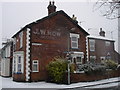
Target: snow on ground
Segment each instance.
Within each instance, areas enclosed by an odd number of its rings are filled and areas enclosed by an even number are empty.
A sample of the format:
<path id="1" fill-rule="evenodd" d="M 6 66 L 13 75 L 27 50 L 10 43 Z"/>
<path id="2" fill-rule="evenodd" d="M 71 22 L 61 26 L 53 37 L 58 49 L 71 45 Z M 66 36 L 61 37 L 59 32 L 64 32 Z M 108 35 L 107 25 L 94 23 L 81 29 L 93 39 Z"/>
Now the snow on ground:
<path id="1" fill-rule="evenodd" d="M 102 80 L 91 82 L 86 82 L 74 83 L 69 85 L 61 84 L 49 83 L 43 82 L 45 81 L 38 82 L 26 83 L 20 82 L 16 82 L 12 81 L 12 78 L 3 78 L 2 76 L 2 88 L 70 88 L 83 87 L 91 85 L 103 84 L 104 83 L 116 82 L 117 83 L 113 83 L 106 85 L 109 87 L 111 85 L 115 86 L 116 85 L 117 87 L 118 83 L 116 81 L 120 80 L 120 79 L 116 78 L 114 78 Z M 91 86 L 97 88 L 97 86 L 95 87 L 96 86 Z"/>
<path id="2" fill-rule="evenodd" d="M 86 88 L 90 88 L 88 89 L 93 88 L 91 89 L 96 88 L 102 88 L 100 87 L 105 88 L 106 88 L 118 86 L 118 83 L 111 83 L 107 84 L 99 85 L 95 86 L 85 87 Z"/>

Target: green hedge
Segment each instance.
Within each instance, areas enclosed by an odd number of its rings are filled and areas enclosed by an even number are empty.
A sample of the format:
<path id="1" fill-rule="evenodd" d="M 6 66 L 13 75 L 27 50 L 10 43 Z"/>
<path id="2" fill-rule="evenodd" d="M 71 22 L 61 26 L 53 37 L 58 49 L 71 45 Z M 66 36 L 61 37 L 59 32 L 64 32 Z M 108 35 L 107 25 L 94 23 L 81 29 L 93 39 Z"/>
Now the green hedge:
<path id="1" fill-rule="evenodd" d="M 65 73 L 67 69 L 67 63 L 65 59 L 63 58 L 55 58 L 54 61 L 52 61 L 47 65 L 48 77 L 49 78 L 48 81 L 58 83 L 63 83 L 65 75 Z"/>
<path id="2" fill-rule="evenodd" d="M 52 61 L 47 65 L 48 79 L 49 82 L 60 83 L 66 83 L 67 81 L 67 73 L 66 75 L 68 68 L 68 63 L 66 59 L 64 58 L 58 57 L 56 57 L 52 60 L 54 61 Z M 70 72 L 74 72 L 74 66 L 75 68 L 74 64 L 70 64 Z"/>

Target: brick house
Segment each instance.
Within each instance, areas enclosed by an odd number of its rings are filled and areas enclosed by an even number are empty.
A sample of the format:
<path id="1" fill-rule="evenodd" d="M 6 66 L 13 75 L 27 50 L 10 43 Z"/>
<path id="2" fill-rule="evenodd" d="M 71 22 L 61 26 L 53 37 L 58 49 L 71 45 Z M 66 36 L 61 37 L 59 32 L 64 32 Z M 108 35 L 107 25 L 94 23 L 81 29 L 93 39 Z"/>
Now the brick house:
<path id="1" fill-rule="evenodd" d="M 54 2 L 50 2 L 47 8 L 48 8 L 48 16 L 45 17 L 27 25 L 18 32 L 12 37 L 14 39 L 13 44 L 13 80 L 16 81 L 27 81 L 27 82 L 31 81 L 35 81 L 46 80 L 46 66 L 54 57 L 59 56 L 66 56 L 68 52 L 70 52 L 72 56 L 72 58 L 71 62 L 73 62 L 77 64 L 86 62 L 86 37 L 88 34 L 85 30 L 78 25 L 76 20 L 75 17 L 72 18 L 67 15 L 64 11 L 60 10 L 61 11 L 56 11 L 56 7 L 54 4 Z"/>
<path id="2" fill-rule="evenodd" d="M 107 38 L 105 37 L 105 33 L 102 29 L 101 27 L 100 29 L 99 36 L 93 36 L 91 35 L 87 36 L 88 40 L 88 47 L 87 45 L 88 49 L 87 48 L 88 52 L 88 61 L 92 61 L 98 63 L 102 62 L 100 61 L 103 60 L 109 60 L 107 59 L 113 60 L 118 63 L 120 55 L 115 51 L 114 44 L 115 41 L 112 39 Z"/>
<path id="3" fill-rule="evenodd" d="M 12 59 L 13 53 L 12 48 L 13 50 L 13 44 L 11 40 L 10 40 L 6 42 L 4 46 L 1 50 L 1 61 L 0 62 L 1 66 L 0 64 L 1 68 L 1 76 L 7 77 L 11 77 L 12 75 L 12 63 L 13 57 Z"/>

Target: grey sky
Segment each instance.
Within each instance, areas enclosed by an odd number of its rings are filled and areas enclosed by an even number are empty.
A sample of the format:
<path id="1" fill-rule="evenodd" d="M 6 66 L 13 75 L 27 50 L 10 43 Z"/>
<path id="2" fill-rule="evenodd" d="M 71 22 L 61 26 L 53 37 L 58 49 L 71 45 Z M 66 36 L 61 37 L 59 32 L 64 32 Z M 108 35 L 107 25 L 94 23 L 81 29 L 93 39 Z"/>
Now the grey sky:
<path id="1" fill-rule="evenodd" d="M 0 34 L 0 38 L 8 38 L 12 37 L 16 32 L 20 30 L 20 28 L 25 26 L 25 25 L 35 21 L 44 17 L 47 16 L 47 7 L 49 2 L 49 0 L 47 0 L 48 2 L 3 2 L 2 5 L 0 3 L 0 9 L 2 9 L 2 15 L 0 15 L 0 20 L 2 16 L 2 21 L 0 24 L 0 27 L 2 27 L 2 37 L 1 36 L 1 31 Z M 98 35 L 99 31 L 99 28 L 104 28 L 102 29 L 106 31 L 106 37 L 110 38 L 112 37 L 110 32 L 113 31 L 113 39 L 115 39 L 116 40 L 116 44 L 115 45 L 117 50 L 117 40 L 118 21 L 117 19 L 113 20 L 109 20 L 102 16 L 101 15 L 99 12 L 100 11 L 93 12 L 93 4 L 94 6 L 95 2 L 89 2 L 92 0 L 85 0 L 88 2 L 76 2 L 73 0 L 72 1 L 74 2 L 60 2 L 60 0 L 59 1 L 59 2 L 56 0 L 54 0 L 57 7 L 57 11 L 62 10 L 64 10 L 71 18 L 74 13 L 77 18 L 78 22 L 82 22 L 83 23 L 79 23 L 87 32 L 89 28 L 89 33 L 93 35 Z M 3 40 L 0 40 L 0 44 L 1 42 Z M 1 48 L 1 44 L 0 46 Z M 2 23 L 2 26 L 1 24 Z"/>

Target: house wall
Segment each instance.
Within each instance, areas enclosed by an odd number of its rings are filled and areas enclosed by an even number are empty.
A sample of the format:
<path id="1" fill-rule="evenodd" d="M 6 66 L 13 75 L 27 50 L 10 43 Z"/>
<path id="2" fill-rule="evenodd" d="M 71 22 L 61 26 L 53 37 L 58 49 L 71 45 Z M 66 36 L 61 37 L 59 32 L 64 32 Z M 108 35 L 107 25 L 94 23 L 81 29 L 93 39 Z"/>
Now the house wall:
<path id="1" fill-rule="evenodd" d="M 110 42 L 110 45 L 108 46 L 107 47 L 105 42 L 108 40 L 103 40 L 99 39 L 89 38 L 89 41 L 91 39 L 95 40 L 95 51 L 90 51 L 90 47 L 89 48 L 89 59 L 90 61 L 90 56 L 96 56 L 96 58 L 95 62 L 97 63 L 101 62 L 101 57 L 105 57 L 105 60 L 108 55 L 108 51 L 109 52 L 111 59 L 111 60 L 115 60 L 116 62 L 115 58 L 114 47 L 114 41 L 107 41 Z M 88 45 L 90 46 L 90 44 Z"/>
<path id="2" fill-rule="evenodd" d="M 26 52 L 25 54 L 26 50 L 26 32 L 27 30 L 26 29 L 22 31 L 23 33 L 23 45 L 21 49 L 20 46 L 20 42 L 19 33 L 13 38 L 16 38 L 16 42 L 15 46 L 17 46 L 12 48 L 14 49 L 13 52 L 22 51 L 24 52 L 24 62 L 23 60 L 24 64 L 23 62 L 24 66 L 24 70 L 23 73 L 19 74 L 13 71 L 13 76 L 12 76 L 14 81 L 25 81 L 26 79 Z M 14 54 L 13 53 L 13 58 L 14 58 Z M 14 59 L 13 59 L 13 60 L 14 60 Z"/>
<path id="3" fill-rule="evenodd" d="M 2 48 L 1 53 L 1 76 L 10 77 L 12 76 L 12 53 L 11 55 L 12 51 L 12 41 L 8 42 L 6 42 L 6 45 Z"/>
<path id="4" fill-rule="evenodd" d="M 44 80 L 46 79 L 46 67 L 49 62 L 56 56 L 65 56 L 65 55 L 68 50 L 68 46 L 70 46 L 70 40 L 69 42 L 68 42 L 70 35 L 70 33 L 76 33 L 80 35 L 78 49 L 71 49 L 71 47 L 69 47 L 69 50 L 72 51 L 77 51 L 84 52 L 84 56 L 86 56 L 86 36 L 84 32 L 77 27 L 64 16 L 60 14 L 59 14 L 55 16 L 43 21 L 39 22 L 32 26 L 31 31 L 31 61 L 31 66 L 32 64 L 33 59 L 34 60 L 38 60 L 39 64 L 39 72 L 31 72 L 31 81 L 35 81 Z M 71 29 L 75 29 L 75 31 L 71 31 Z M 85 63 L 85 59 L 84 57 L 83 63 Z M 32 70 L 32 66 L 31 67 L 31 71 Z"/>
<path id="5" fill-rule="evenodd" d="M 2 63 L 1 74 L 2 76 L 9 77 L 10 75 L 10 59 L 2 59 L 1 65 Z"/>

